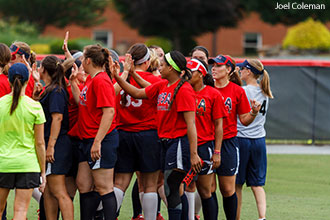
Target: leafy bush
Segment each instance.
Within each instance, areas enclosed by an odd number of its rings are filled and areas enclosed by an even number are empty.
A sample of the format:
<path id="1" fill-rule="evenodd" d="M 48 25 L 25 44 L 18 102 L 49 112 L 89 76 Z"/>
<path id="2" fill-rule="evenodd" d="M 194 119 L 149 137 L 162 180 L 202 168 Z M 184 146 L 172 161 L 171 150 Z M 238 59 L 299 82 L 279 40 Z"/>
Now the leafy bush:
<path id="1" fill-rule="evenodd" d="M 328 50 L 330 47 L 330 32 L 325 25 L 318 21 L 314 21 L 312 18 L 308 18 L 306 21 L 298 23 L 298 24 L 289 28 L 285 38 L 283 42 L 283 48 L 287 49 L 288 48 L 295 48 L 305 50 L 319 49 L 320 50 Z"/>
<path id="2" fill-rule="evenodd" d="M 165 38 L 159 37 L 153 37 L 155 38 L 151 38 L 144 43 L 148 46 L 155 45 L 156 45 L 161 47 L 164 51 L 166 53 L 172 50 L 172 42 L 169 40 Z"/>
<path id="3" fill-rule="evenodd" d="M 50 52 L 50 46 L 47 44 L 34 44 L 30 45 L 31 49 L 37 54 L 49 54 Z"/>

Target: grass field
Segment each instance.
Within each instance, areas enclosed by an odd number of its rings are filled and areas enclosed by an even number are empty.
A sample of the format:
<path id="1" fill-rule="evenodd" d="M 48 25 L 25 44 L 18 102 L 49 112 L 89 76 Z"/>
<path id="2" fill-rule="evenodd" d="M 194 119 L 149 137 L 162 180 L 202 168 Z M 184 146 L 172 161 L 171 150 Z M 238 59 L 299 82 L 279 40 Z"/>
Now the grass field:
<path id="1" fill-rule="evenodd" d="M 268 155 L 268 169 L 267 180 L 265 188 L 267 196 L 267 219 L 278 220 L 325 220 L 330 219 L 330 155 L 273 155 Z M 243 193 L 243 204 L 241 220 L 252 220 L 258 218 L 254 198 L 250 189 L 245 187 Z M 131 196 L 131 186 L 126 194 L 119 219 L 120 220 L 127 220 L 131 219 L 132 212 L 130 194 Z M 28 216 L 28 220 L 37 219 L 37 204 L 32 198 Z M 12 220 L 13 206 L 13 192 L 11 192 L 8 202 L 8 213 L 7 218 Z M 79 198 L 75 197 L 75 219 L 79 219 Z M 225 219 L 222 209 L 222 201 L 218 190 L 218 197 L 220 206 L 219 219 Z M 162 209 L 162 213 L 165 219 L 167 218 L 166 208 L 163 204 Z"/>

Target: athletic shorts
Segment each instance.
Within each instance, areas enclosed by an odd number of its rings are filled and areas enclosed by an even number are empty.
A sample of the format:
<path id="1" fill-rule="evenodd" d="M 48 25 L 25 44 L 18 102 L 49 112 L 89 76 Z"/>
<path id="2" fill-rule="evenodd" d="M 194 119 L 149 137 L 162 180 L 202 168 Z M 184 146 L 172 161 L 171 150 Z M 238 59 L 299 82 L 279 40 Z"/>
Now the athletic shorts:
<path id="1" fill-rule="evenodd" d="M 206 175 L 214 173 L 214 170 L 212 169 L 211 160 L 214 150 L 214 141 L 210 141 L 206 143 L 201 145 L 197 147 L 199 157 L 204 161 L 204 164 L 201 170 L 198 174 L 199 175 Z"/>
<path id="2" fill-rule="evenodd" d="M 0 173 L 0 188 L 4 188 L 13 189 L 15 188 L 20 189 L 32 189 L 40 186 L 40 173 L 38 172 L 27 172 L 25 173 Z"/>
<path id="3" fill-rule="evenodd" d="M 266 181 L 267 161 L 265 138 L 259 138 L 255 139 L 247 138 L 238 138 L 239 146 L 240 158 L 239 171 L 236 178 L 236 183 L 242 185 L 246 182 L 247 186 L 264 186 Z"/>
<path id="4" fill-rule="evenodd" d="M 190 158 L 190 147 L 189 142 L 187 136 L 182 136 L 184 137 L 180 137 L 173 139 L 161 139 L 161 151 L 162 171 L 167 170 L 178 169 L 183 170 L 187 172 L 189 171 L 191 167 Z"/>
<path id="5" fill-rule="evenodd" d="M 91 156 L 91 150 L 94 140 L 94 138 L 87 139 L 83 139 L 82 142 L 80 146 L 80 156 L 79 160 L 80 162 L 87 161 L 89 165 L 91 170 L 100 169 L 98 168 L 110 169 L 114 168 L 117 158 L 117 150 L 119 143 L 118 131 L 115 128 L 113 131 L 105 136 L 101 143 L 101 157 L 96 161 L 92 161 Z"/>
<path id="6" fill-rule="evenodd" d="M 120 173 L 132 173 L 136 171 L 139 171 L 143 173 L 154 172 L 160 169 L 161 163 L 160 158 L 161 152 L 161 148 L 156 130 L 151 130 L 136 132 L 130 132 L 118 130 L 119 136 L 119 146 L 117 150 L 117 157 L 118 157 L 115 168 L 115 172 Z"/>
<path id="7" fill-rule="evenodd" d="M 239 165 L 239 152 L 237 136 L 232 138 L 223 140 L 222 142 L 221 153 L 221 161 L 220 166 L 216 169 L 216 173 L 220 176 L 233 176 L 237 174 Z"/>
<path id="8" fill-rule="evenodd" d="M 55 161 L 52 163 L 47 163 L 46 168 L 46 175 L 54 174 L 57 175 L 67 175 L 69 172 L 71 168 L 72 164 L 72 146 L 71 141 L 68 135 L 60 135 L 57 140 L 54 148 L 55 152 L 54 153 L 54 157 Z M 48 138 L 45 138 L 45 142 L 47 145 L 48 141 Z"/>
<path id="9" fill-rule="evenodd" d="M 78 170 L 80 154 L 79 148 L 82 142 L 81 140 L 75 137 L 70 137 L 71 142 L 72 146 L 72 164 L 71 168 L 66 176 L 68 177 L 72 177 L 76 178 Z"/>

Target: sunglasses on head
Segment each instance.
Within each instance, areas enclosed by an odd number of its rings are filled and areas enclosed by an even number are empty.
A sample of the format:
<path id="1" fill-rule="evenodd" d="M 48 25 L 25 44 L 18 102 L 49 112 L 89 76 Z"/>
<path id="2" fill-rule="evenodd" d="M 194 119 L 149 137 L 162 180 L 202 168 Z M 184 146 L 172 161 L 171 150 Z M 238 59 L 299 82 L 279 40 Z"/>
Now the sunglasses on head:
<path id="1" fill-rule="evenodd" d="M 20 48 L 13 44 L 13 45 L 10 46 L 10 50 L 12 51 L 11 54 L 11 60 L 15 60 L 16 58 L 16 54 L 18 54 L 22 56 L 23 55 L 25 55 L 25 58 L 28 59 L 29 59 L 30 55 L 24 51 Z"/>

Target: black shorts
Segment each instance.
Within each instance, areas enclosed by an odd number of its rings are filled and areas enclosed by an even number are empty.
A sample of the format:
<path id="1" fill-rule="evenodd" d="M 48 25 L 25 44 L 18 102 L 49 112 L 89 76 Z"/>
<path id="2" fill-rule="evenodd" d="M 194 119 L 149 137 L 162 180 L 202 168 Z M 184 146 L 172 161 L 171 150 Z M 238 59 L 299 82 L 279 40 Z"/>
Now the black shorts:
<path id="1" fill-rule="evenodd" d="M 110 169 L 114 168 L 115 164 L 117 160 L 117 150 L 119 143 L 118 131 L 115 128 L 113 131 L 105 136 L 101 143 L 101 158 L 96 161 L 92 161 L 91 156 L 91 148 L 93 144 L 94 140 L 94 138 L 87 139 L 83 139 L 81 144 L 79 148 L 80 151 L 79 156 L 79 162 L 87 161 L 89 165 L 91 170 L 100 169 L 98 168 Z"/>
<path id="2" fill-rule="evenodd" d="M 13 189 L 15 188 L 20 189 L 30 189 L 34 188 L 39 187 L 40 183 L 40 173 L 36 172 L 28 172 L 26 173 L 0 173 L 0 188 L 4 188 Z"/>
<path id="3" fill-rule="evenodd" d="M 128 132 L 119 130 L 119 147 L 117 151 L 118 157 L 115 168 L 115 172 L 120 173 L 131 173 L 137 171 L 144 173 L 153 172 L 160 170 L 161 160 L 160 162 L 161 149 L 158 136 L 156 130 L 151 130 L 136 132 Z"/>
<path id="4" fill-rule="evenodd" d="M 239 161 L 239 150 L 238 146 L 239 146 L 237 137 L 233 137 L 233 138 L 223 140 L 222 142 L 221 153 L 221 162 L 220 166 L 216 169 L 216 173 L 220 176 L 233 176 L 237 174 L 238 173 Z"/>
<path id="5" fill-rule="evenodd" d="M 204 161 L 204 164 L 201 170 L 198 175 L 206 175 L 214 173 L 214 170 L 212 169 L 211 160 L 212 157 L 214 152 L 214 141 L 210 141 L 206 143 L 201 145 L 197 147 L 199 157 Z"/>
<path id="6" fill-rule="evenodd" d="M 68 177 L 72 177 L 76 178 L 78 170 L 79 162 L 79 157 L 80 151 L 79 153 L 79 148 L 82 142 L 81 140 L 75 137 L 70 137 L 71 142 L 72 146 L 72 164 L 71 168 L 66 176 Z"/>
<path id="7" fill-rule="evenodd" d="M 190 158 L 190 145 L 187 136 L 182 136 L 184 137 L 180 137 L 173 139 L 162 139 L 161 142 L 162 150 L 161 154 L 162 168 L 163 171 L 167 170 L 178 169 L 183 170 L 187 173 L 189 171 L 191 167 Z"/>
<path id="8" fill-rule="evenodd" d="M 55 146 L 55 150 L 54 157 L 55 161 L 52 163 L 47 163 L 46 170 L 46 175 L 54 174 L 57 175 L 67 175 L 69 172 L 71 168 L 72 164 L 72 145 L 69 136 L 65 135 L 60 135 L 57 140 Z M 46 143 L 48 143 L 48 139 L 45 138 Z"/>

